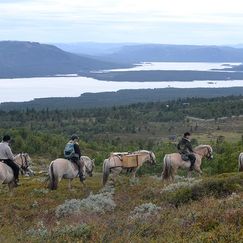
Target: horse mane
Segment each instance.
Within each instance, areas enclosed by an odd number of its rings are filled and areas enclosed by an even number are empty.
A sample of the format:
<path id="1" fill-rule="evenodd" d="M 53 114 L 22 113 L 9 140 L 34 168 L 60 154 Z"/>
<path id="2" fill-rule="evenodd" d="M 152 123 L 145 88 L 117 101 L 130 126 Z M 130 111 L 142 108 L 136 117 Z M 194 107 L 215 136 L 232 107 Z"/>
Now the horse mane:
<path id="1" fill-rule="evenodd" d="M 212 147 L 209 145 L 199 145 L 195 147 L 195 150 L 206 148 L 209 148 L 211 151 L 212 153 Z"/>
<path id="2" fill-rule="evenodd" d="M 132 152 L 134 153 L 152 153 L 150 151 L 146 150 L 139 150 L 137 151 Z"/>

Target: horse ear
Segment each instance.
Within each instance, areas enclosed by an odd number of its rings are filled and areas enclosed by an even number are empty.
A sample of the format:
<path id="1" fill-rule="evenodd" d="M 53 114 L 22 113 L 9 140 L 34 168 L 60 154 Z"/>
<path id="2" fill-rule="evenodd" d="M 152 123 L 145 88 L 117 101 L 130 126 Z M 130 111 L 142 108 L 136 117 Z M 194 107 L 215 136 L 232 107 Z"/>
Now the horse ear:
<path id="1" fill-rule="evenodd" d="M 92 159 L 92 163 L 95 164 L 95 159 Z"/>

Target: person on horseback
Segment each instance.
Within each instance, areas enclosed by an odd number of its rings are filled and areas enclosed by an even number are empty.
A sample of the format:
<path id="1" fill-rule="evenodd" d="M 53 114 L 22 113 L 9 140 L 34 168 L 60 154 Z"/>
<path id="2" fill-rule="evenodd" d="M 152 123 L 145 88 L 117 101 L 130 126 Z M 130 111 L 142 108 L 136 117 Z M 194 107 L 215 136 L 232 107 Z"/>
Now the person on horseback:
<path id="1" fill-rule="evenodd" d="M 11 137 L 8 135 L 4 135 L 2 141 L 0 144 L 0 161 L 2 161 L 10 167 L 12 168 L 15 180 L 16 187 L 17 186 L 19 186 L 18 181 L 19 183 L 19 167 L 14 161 L 14 156 L 10 147 Z"/>
<path id="2" fill-rule="evenodd" d="M 177 148 L 180 154 L 185 156 L 189 159 L 191 163 L 190 170 L 192 171 L 196 160 L 190 139 L 191 134 L 189 132 L 185 132 L 183 137 L 182 138 L 179 142 L 177 146 Z"/>
<path id="3" fill-rule="evenodd" d="M 77 165 L 78 168 L 80 181 L 82 182 L 85 180 L 85 176 L 83 173 L 83 167 L 84 165 L 82 160 L 81 159 L 81 153 L 80 148 L 78 143 L 79 137 L 75 134 L 73 134 L 70 139 L 70 140 L 66 145 L 64 151 L 64 157 Z"/>

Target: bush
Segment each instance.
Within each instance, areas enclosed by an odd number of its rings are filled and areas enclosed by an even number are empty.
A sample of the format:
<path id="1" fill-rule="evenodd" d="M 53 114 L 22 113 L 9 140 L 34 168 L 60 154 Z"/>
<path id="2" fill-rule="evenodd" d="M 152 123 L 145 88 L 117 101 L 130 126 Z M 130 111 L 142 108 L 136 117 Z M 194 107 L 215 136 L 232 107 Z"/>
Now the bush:
<path id="1" fill-rule="evenodd" d="M 163 189 L 161 195 L 162 195 L 162 199 L 167 201 L 177 206 L 194 200 L 198 200 L 205 196 L 223 197 L 231 194 L 237 191 L 242 191 L 243 181 L 243 174 L 236 173 L 238 174 L 225 174 L 218 176 L 214 178 L 209 178 L 199 182 L 191 185 L 187 187 L 184 186 L 185 184 L 180 188 L 174 184 L 169 185 L 167 188 Z"/>
<path id="2" fill-rule="evenodd" d="M 141 219 L 145 220 L 150 217 L 153 216 L 157 215 L 157 214 L 161 209 L 161 207 L 157 207 L 155 204 L 151 203 L 146 203 L 136 207 L 130 214 L 129 219 L 134 220 Z"/>
<path id="3" fill-rule="evenodd" d="M 63 204 L 58 206 L 56 209 L 55 213 L 57 218 L 65 217 L 78 212 L 83 211 L 88 212 L 103 213 L 107 211 L 113 211 L 116 206 L 116 205 L 113 199 L 114 189 L 114 188 L 110 186 L 107 186 L 102 189 L 101 189 L 99 194 L 93 194 L 91 193 L 87 198 L 80 200 L 75 199 L 67 200 Z"/>
<path id="4" fill-rule="evenodd" d="M 56 229 L 55 231 L 51 233 L 50 237 L 55 239 L 58 238 L 69 236 L 69 237 L 76 238 L 89 239 L 91 236 L 91 227 L 86 224 L 81 224 L 77 226 L 64 226 L 66 227 Z"/>
<path id="5" fill-rule="evenodd" d="M 70 200 L 66 200 L 64 203 L 64 204 L 58 206 L 56 209 L 55 213 L 57 218 L 65 217 L 75 213 L 79 212 L 80 210 L 81 201 L 76 199 L 72 199 Z"/>

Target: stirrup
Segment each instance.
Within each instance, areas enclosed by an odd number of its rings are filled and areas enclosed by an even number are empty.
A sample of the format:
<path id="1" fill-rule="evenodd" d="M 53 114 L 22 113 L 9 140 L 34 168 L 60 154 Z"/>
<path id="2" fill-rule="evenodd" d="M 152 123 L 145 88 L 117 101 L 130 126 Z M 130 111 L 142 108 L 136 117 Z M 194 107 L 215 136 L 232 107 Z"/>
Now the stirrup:
<path id="1" fill-rule="evenodd" d="M 19 182 L 19 180 L 15 180 L 15 186 L 17 187 L 21 185 Z"/>

